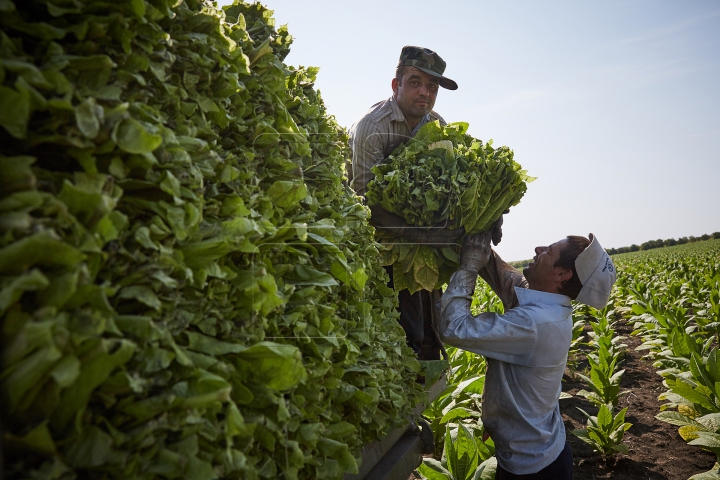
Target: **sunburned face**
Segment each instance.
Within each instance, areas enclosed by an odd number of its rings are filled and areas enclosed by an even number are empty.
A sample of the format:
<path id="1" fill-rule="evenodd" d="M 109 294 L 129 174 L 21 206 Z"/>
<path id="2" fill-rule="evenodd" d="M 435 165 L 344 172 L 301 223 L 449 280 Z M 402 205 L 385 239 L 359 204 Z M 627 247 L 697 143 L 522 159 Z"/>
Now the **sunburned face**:
<path id="1" fill-rule="evenodd" d="M 401 83 L 393 78 L 392 85 L 395 98 L 411 129 L 427 114 L 432 110 L 436 99 L 439 87 L 438 79 L 414 67 L 409 67 L 405 69 Z"/>
<path id="2" fill-rule="evenodd" d="M 561 252 L 567 245 L 567 239 L 563 239 L 548 246 L 539 246 L 535 248 L 535 255 L 532 262 L 522 271 L 528 282 L 531 289 L 555 293 L 557 287 L 562 281 L 567 280 L 567 272 L 573 273 L 565 268 L 554 265 L 560 257 Z"/>

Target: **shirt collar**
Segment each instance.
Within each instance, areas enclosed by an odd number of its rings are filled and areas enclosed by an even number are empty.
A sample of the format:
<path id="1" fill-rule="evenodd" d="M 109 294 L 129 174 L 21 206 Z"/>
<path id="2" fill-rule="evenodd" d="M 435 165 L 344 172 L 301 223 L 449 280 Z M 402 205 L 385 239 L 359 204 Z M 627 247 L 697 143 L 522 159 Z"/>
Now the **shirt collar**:
<path id="1" fill-rule="evenodd" d="M 519 305 L 536 304 L 559 305 L 569 307 L 571 307 L 571 298 L 565 295 L 545 292 L 527 288 L 517 287 L 516 285 L 515 289 L 518 299 Z"/>

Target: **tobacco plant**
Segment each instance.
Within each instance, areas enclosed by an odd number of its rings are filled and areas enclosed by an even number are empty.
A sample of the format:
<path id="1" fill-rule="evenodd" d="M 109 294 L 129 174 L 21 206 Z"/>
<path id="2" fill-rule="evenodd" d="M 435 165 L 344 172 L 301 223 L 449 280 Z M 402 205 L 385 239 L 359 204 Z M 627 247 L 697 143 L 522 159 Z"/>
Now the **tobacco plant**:
<path id="1" fill-rule="evenodd" d="M 581 390 L 576 394 L 586 398 L 597 406 L 608 404 L 616 406 L 620 396 L 629 393 L 629 391 L 620 392 L 620 383 L 625 370 L 616 370 L 618 364 L 621 360 L 624 345 L 615 341 L 618 337 L 614 335 L 614 330 L 609 328 L 605 317 L 601 317 L 599 322 L 591 322 L 594 332 L 592 336 L 593 340 L 591 343 L 596 350 L 587 353 L 587 358 L 590 368 L 589 375 L 576 374 L 585 381 L 590 390 Z"/>
<path id="2" fill-rule="evenodd" d="M 587 424 L 585 429 L 577 429 L 572 431 L 573 434 L 593 447 L 594 450 L 604 456 L 611 456 L 617 453 L 627 453 L 628 449 L 626 445 L 622 443 L 624 432 L 628 430 L 632 424 L 625 422 L 626 407 L 613 416 L 613 407 L 610 405 L 601 405 L 597 416 L 592 416 L 583 410 L 578 408 L 587 417 Z"/>
<path id="3" fill-rule="evenodd" d="M 447 429 L 444 439 L 445 446 L 441 461 L 431 458 L 424 458 L 423 463 L 417 470 L 425 480 L 494 480 L 497 466 L 496 458 L 492 455 L 493 449 L 485 444 L 480 437 L 476 437 L 474 430 L 468 428 L 462 423 L 458 423 Z"/>
<path id="4" fill-rule="evenodd" d="M 439 458 L 443 451 L 448 424 L 465 419 L 471 419 L 481 426 L 480 416 L 481 412 L 481 397 L 485 380 L 485 361 L 481 356 L 459 349 L 450 347 L 448 351 L 450 358 L 450 371 L 448 377 L 448 386 L 428 407 L 422 414 L 430 423 L 436 440 L 435 449 L 435 456 Z"/>

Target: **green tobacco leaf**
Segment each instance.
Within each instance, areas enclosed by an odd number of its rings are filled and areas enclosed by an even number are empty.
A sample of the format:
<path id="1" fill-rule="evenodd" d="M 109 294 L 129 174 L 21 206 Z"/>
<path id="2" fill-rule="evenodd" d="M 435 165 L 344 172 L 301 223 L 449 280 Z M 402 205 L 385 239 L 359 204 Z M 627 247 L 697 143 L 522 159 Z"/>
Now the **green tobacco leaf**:
<path id="1" fill-rule="evenodd" d="M 696 418 L 697 422 L 704 426 L 708 431 L 718 431 L 720 428 L 720 413 L 712 413 Z"/>
<path id="2" fill-rule="evenodd" d="M 720 434 L 712 432 L 696 431 L 697 438 L 687 443 L 691 445 L 696 445 L 713 449 L 720 449 Z"/>
<path id="3" fill-rule="evenodd" d="M 602 428 L 606 428 L 611 425 L 612 425 L 613 421 L 613 416 L 611 410 L 604 404 L 600 406 L 599 411 L 597 417 L 597 421 L 598 425 Z"/>
<path id="4" fill-rule="evenodd" d="M 102 107 L 98 106 L 93 98 L 88 98 L 75 108 L 75 117 L 77 126 L 84 136 L 90 139 L 94 139 L 98 135 L 103 118 L 102 117 L 103 111 Z"/>
<path id="5" fill-rule="evenodd" d="M 446 423 L 466 418 L 477 417 L 477 413 L 470 409 L 463 407 L 455 407 L 450 410 L 440 419 L 440 423 Z"/>
<path id="6" fill-rule="evenodd" d="M 31 403 L 33 398 L 25 399 L 25 394 L 33 396 L 33 390 L 42 380 L 45 376 L 62 356 L 62 354 L 54 345 L 50 345 L 35 351 L 26 357 L 11 368 L 3 372 L 2 376 L 7 389 L 6 394 L 9 407 L 11 412 L 16 409 L 20 409 L 21 405 Z"/>
<path id="7" fill-rule="evenodd" d="M 85 255 L 77 249 L 70 245 L 55 238 L 49 232 L 41 232 L 29 237 L 26 237 L 0 249 L 0 270 L 12 274 L 18 274 L 33 266 L 40 265 L 72 267 L 85 259 Z"/>
<path id="8" fill-rule="evenodd" d="M 483 462 L 477 469 L 473 480 L 494 480 L 496 476 L 497 466 L 497 460 L 495 456 L 493 456 Z"/>
<path id="9" fill-rule="evenodd" d="M 704 395 L 696 390 L 681 379 L 679 379 L 672 383 L 668 380 L 668 384 L 673 392 L 692 402 L 702 406 L 702 407 L 717 411 L 717 407 Z"/>
<path id="10" fill-rule="evenodd" d="M 682 414 L 678 412 L 670 411 L 665 411 L 658 414 L 654 417 L 660 420 L 680 427 L 685 426 L 693 426 L 702 427 L 702 425 L 695 420 Z"/>
<path id="11" fill-rule="evenodd" d="M 688 480 L 720 480 L 720 464 L 716 462 L 712 469 L 706 472 L 704 472 L 691 476 Z"/>
<path id="12" fill-rule="evenodd" d="M 429 290 L 430 291 L 434 289 L 439 279 L 439 267 L 436 255 L 430 248 L 421 246 L 414 260 L 413 267 L 413 275 L 417 283 L 425 290 Z"/>
<path id="13" fill-rule="evenodd" d="M 0 184 L 5 192 L 9 192 L 32 189 L 36 183 L 36 178 L 31 166 L 36 162 L 36 157 L 29 156 L 4 157 L 0 155 Z M 40 195 L 38 192 L 25 192 L 26 197 L 33 194 Z M 34 203 L 36 207 L 42 204 L 41 200 Z M 11 209 L 11 205 L 7 205 L 3 210 Z M 22 197 L 18 198 L 17 193 L 15 199 L 21 201 Z M 9 199 L 7 203 L 13 203 Z"/>
<path id="14" fill-rule="evenodd" d="M 4 287 L 0 292 L 0 315 L 4 314 L 6 310 L 21 298 L 24 292 L 42 290 L 46 288 L 50 282 L 38 269 L 34 269 L 29 272 L 14 278 L 10 284 Z"/>
<path id="15" fill-rule="evenodd" d="M 98 427 L 90 425 L 86 426 L 80 437 L 67 451 L 66 457 L 69 464 L 74 467 L 79 468 L 83 468 L 96 467 L 109 464 L 112 457 L 112 438 Z"/>
<path id="16" fill-rule="evenodd" d="M 458 384 L 454 393 L 455 397 L 456 396 L 461 393 L 478 394 L 482 395 L 483 391 L 485 382 L 485 376 L 484 375 L 480 376 L 475 376 L 462 381 Z"/>
<path id="17" fill-rule="evenodd" d="M 347 444 L 327 438 L 320 438 L 318 441 L 318 450 L 323 454 L 327 456 L 331 456 L 338 459 L 339 465 L 343 472 L 358 474 L 358 468 L 356 460 L 349 451 Z"/>
<path id="18" fill-rule="evenodd" d="M 154 309 L 159 310 L 162 304 L 151 288 L 143 286 L 136 285 L 123 288 L 118 295 L 118 299 L 134 299 Z"/>
<path id="19" fill-rule="evenodd" d="M 72 385 L 79 376 L 80 372 L 81 364 L 77 357 L 73 355 L 66 355 L 56 364 L 50 373 L 50 375 L 60 387 L 64 388 Z"/>
<path id="20" fill-rule="evenodd" d="M 239 353 L 240 357 L 252 365 L 252 373 L 270 388 L 281 390 L 286 390 L 306 380 L 307 375 L 302 362 L 302 357 L 297 347 L 269 342 L 260 342 Z"/>
<path id="21" fill-rule="evenodd" d="M 105 381 L 116 368 L 128 362 L 136 348 L 136 344 L 123 340 L 118 341 L 102 341 L 94 351 L 90 353 L 89 358 L 81 358 L 81 371 L 75 382 L 63 391 L 60 404 L 51 418 L 51 425 L 60 430 L 64 430 L 73 419 L 78 412 L 83 411 L 93 391 Z M 112 349 L 112 353 L 108 352 Z"/>
<path id="22" fill-rule="evenodd" d="M 31 110 L 31 103 L 30 96 L 24 91 L 19 92 L 13 89 L 4 86 L 0 86 L 0 125 L 12 136 L 19 139 L 23 139 L 26 137 L 28 124 Z"/>
<path id="23" fill-rule="evenodd" d="M 422 459 L 422 463 L 417 470 L 423 479 L 430 480 L 454 480 L 453 476 L 447 469 L 442 466 L 441 462 L 432 458 L 426 457 Z"/>
<path id="24" fill-rule="evenodd" d="M 156 130 L 148 124 L 129 118 L 127 118 L 118 123 L 113 131 L 112 137 L 120 149 L 130 153 L 137 154 L 150 153 L 159 147 L 162 143 L 162 136 Z"/>
<path id="25" fill-rule="evenodd" d="M 479 457 L 476 444 L 473 433 L 468 430 L 462 423 L 458 423 L 455 431 L 455 435 L 451 442 L 447 441 L 450 436 L 450 428 L 446 436 L 446 443 L 445 443 L 447 463 L 450 471 L 456 479 L 461 479 L 465 480 L 473 477 L 478 466 L 479 462 Z"/>
<path id="26" fill-rule="evenodd" d="M 70 272 L 62 274 L 52 279 L 48 287 L 38 294 L 38 300 L 44 305 L 51 306 L 57 308 L 61 308 L 76 294 L 80 272 L 78 269 Z"/>
<path id="27" fill-rule="evenodd" d="M 294 270 L 294 274 L 291 280 L 292 283 L 298 285 L 336 286 L 339 284 L 328 274 L 309 266 L 298 264 Z"/>
<path id="28" fill-rule="evenodd" d="M 184 333 L 188 337 L 189 347 L 190 349 L 213 356 L 224 355 L 231 353 L 240 353 L 245 351 L 247 347 L 243 345 L 235 343 L 224 342 L 211 337 L 194 332 L 189 331 Z"/>
<path id="29" fill-rule="evenodd" d="M 288 208 L 295 205 L 307 195 L 306 184 L 288 181 L 280 180 L 273 183 L 267 191 L 267 193 L 271 201 L 276 205 L 282 208 Z"/>
<path id="30" fill-rule="evenodd" d="M 35 427 L 22 437 L 17 437 L 11 434 L 6 434 L 5 439 L 6 447 L 18 451 L 29 451 L 39 453 L 43 455 L 50 456 L 57 453 L 56 447 L 46 421 L 44 421 Z"/>

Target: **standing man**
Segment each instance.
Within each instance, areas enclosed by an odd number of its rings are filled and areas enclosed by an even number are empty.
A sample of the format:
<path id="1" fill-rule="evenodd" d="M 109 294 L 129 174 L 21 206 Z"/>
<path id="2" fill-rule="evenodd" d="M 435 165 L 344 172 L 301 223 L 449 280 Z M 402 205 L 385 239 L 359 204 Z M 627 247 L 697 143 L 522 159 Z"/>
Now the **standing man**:
<path id="1" fill-rule="evenodd" d="M 457 84 L 452 80 L 443 76 L 446 64 L 438 54 L 430 49 L 406 45 L 402 50 L 396 72 L 391 84 L 393 96 L 372 106 L 350 129 L 350 143 L 352 151 L 352 162 L 348 175 L 352 187 L 358 195 L 364 196 L 372 176 L 371 168 L 388 157 L 397 146 L 408 141 L 426 123 L 437 120 L 444 126 L 445 120 L 433 110 L 439 87 L 451 90 L 457 90 Z M 399 292 L 400 323 L 405 330 L 409 346 L 423 359 L 439 359 L 441 345 L 432 328 L 432 317 L 439 315 L 433 305 L 440 299 L 441 291 L 419 291 L 411 295 L 406 289 Z M 429 229 L 415 227 L 407 224 L 402 218 L 375 205 L 370 207 L 371 211 L 370 221 L 376 228 L 386 230 L 408 242 L 440 246 L 455 244 L 464 233 L 464 229 L 447 229 L 442 226 Z M 390 284 L 392 288 L 392 267 L 386 267 L 391 279 Z"/>
<path id="2" fill-rule="evenodd" d="M 491 250 L 489 234 L 484 233 L 465 238 L 461 255 L 461 266 L 452 276 L 441 301 L 441 319 L 438 326 L 440 337 L 448 344 L 485 356 L 487 360 L 487 371 L 482 403 L 482 422 L 495 444 L 498 467 L 496 480 L 531 478 L 535 480 L 572 480 L 572 452 L 567 444 L 558 401 L 569 348 L 572 338 L 572 299 L 599 309 L 607 304 L 617 274 L 611 259 L 592 234 L 587 237 L 569 236 L 549 246 L 536 247 L 533 260 L 522 274 L 505 263 Z M 469 312 L 478 274 L 482 277 L 500 297 L 505 308 L 505 314 L 487 312 L 474 316 Z"/>

